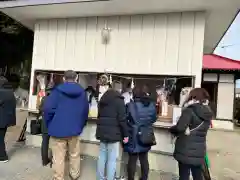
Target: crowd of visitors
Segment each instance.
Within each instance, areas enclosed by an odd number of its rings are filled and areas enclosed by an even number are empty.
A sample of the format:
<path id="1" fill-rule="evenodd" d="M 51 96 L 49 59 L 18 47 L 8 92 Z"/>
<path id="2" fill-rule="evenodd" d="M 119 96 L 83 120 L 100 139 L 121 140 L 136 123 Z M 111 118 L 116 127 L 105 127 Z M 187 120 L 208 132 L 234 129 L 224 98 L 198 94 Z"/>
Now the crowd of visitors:
<path id="1" fill-rule="evenodd" d="M 117 161 L 121 145 L 123 146 L 123 150 L 128 153 L 128 159 L 127 170 L 128 180 L 134 180 L 135 176 L 137 161 L 139 158 L 141 169 L 141 173 L 140 180 L 148 180 L 149 169 L 148 154 L 152 146 L 156 144 L 153 127 L 157 117 L 155 101 L 146 90 L 146 86 L 130 89 L 123 95 L 116 89 L 114 83 L 107 85 L 106 90 L 99 100 L 98 107 L 98 117 L 96 133 L 96 137 L 100 142 L 99 155 L 97 165 L 97 180 L 115 180 Z M 80 169 L 80 153 L 81 145 L 79 139 L 88 120 L 89 106 L 89 101 L 87 97 L 86 92 L 77 81 L 77 73 L 71 70 L 64 72 L 63 83 L 56 86 L 47 87 L 47 94 L 40 106 L 40 115 L 43 116 L 42 145 L 42 161 L 43 165 L 52 164 L 54 172 L 54 180 L 64 180 L 65 174 L 65 159 L 68 155 L 69 165 L 69 175 L 72 180 L 76 180 L 81 176 Z M 206 138 L 212 117 L 212 113 L 208 105 L 209 95 L 203 88 L 195 88 L 190 93 L 184 105 L 181 116 L 177 124 L 169 129 L 176 139 L 175 144 L 174 158 L 178 161 L 179 169 L 179 180 L 184 180 L 189 179 L 190 171 L 194 180 L 203 180 L 202 172 L 201 168 L 206 154 Z M 8 162 L 8 157 L 5 148 L 4 140 L 7 128 L 16 124 L 16 101 L 11 87 L 6 78 L 0 77 L 0 162 Z M 52 142 L 51 151 L 49 151 L 49 138 Z"/>

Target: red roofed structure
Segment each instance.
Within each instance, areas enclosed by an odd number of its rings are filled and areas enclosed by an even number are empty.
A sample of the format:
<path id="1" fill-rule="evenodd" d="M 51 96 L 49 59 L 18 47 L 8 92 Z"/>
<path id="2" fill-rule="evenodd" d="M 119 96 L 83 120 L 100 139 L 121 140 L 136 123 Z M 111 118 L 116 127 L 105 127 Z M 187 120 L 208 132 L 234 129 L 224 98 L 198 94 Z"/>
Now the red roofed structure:
<path id="1" fill-rule="evenodd" d="M 211 55 L 204 55 L 203 58 L 203 70 L 231 70 L 235 71 L 236 70 L 240 70 L 240 61 L 234 60 L 217 55 L 209 54 Z"/>
<path id="2" fill-rule="evenodd" d="M 239 70 L 240 72 L 240 61 L 220 56 L 218 55 L 210 54 L 203 56 L 203 62 L 202 67 L 203 71 L 202 76 L 202 87 L 206 89 L 210 95 L 211 101 L 214 105 L 213 110 L 216 116 L 216 119 L 220 120 L 228 120 L 231 122 L 234 117 L 235 103 L 235 91 L 236 81 L 240 76 Z M 225 124 L 228 122 L 224 121 L 226 122 L 222 124 L 224 129 L 228 125 L 231 130 L 232 126 L 231 123 Z M 214 123 L 216 123 L 220 126 L 219 120 Z"/>

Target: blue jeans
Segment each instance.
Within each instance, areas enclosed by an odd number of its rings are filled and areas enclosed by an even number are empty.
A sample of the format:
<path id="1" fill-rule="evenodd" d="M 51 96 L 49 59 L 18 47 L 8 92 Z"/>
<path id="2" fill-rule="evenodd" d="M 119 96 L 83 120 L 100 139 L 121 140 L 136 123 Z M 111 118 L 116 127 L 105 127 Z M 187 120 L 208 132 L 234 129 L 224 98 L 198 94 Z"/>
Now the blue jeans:
<path id="1" fill-rule="evenodd" d="M 119 143 L 105 143 L 101 142 L 100 145 L 100 151 L 97 166 L 97 180 L 114 180 L 115 178 L 117 162 L 117 160 L 119 153 Z M 107 173 L 105 178 L 105 167 L 106 169 L 106 173 Z"/>

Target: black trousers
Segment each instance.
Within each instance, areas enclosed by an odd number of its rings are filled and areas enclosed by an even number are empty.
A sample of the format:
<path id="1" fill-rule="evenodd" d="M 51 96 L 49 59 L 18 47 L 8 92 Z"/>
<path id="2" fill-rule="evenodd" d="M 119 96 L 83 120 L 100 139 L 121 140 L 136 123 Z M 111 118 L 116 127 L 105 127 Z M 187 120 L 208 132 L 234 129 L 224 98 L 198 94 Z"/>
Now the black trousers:
<path id="1" fill-rule="evenodd" d="M 47 133 L 43 133 L 42 136 L 42 140 L 41 151 L 42 161 L 42 165 L 45 166 L 48 164 L 49 164 L 50 161 L 49 156 L 49 141 L 50 137 Z"/>
<path id="2" fill-rule="evenodd" d="M 202 174 L 202 167 L 200 166 L 195 166 L 191 165 L 183 164 L 179 162 L 178 164 L 179 166 L 179 180 L 189 180 L 190 174 L 190 170 L 193 178 L 193 180 L 204 180 Z"/>
<path id="3" fill-rule="evenodd" d="M 7 128 L 0 128 L 0 161 L 7 160 L 8 158 L 6 151 L 5 142 L 5 137 L 7 130 Z"/>
<path id="4" fill-rule="evenodd" d="M 141 176 L 140 180 L 147 180 L 148 178 L 149 170 L 148 153 L 149 152 L 144 152 L 146 153 L 139 153 L 133 154 L 129 153 L 128 168 L 127 166 L 128 176 L 128 180 L 134 180 L 134 176 L 135 176 L 137 161 L 139 157 L 141 168 Z"/>

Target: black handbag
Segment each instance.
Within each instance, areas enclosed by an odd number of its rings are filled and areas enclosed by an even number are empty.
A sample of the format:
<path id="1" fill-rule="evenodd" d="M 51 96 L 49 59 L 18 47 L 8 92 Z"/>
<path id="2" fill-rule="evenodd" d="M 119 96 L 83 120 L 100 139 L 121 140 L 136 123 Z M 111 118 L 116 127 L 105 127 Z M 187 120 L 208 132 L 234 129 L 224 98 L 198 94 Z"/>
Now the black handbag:
<path id="1" fill-rule="evenodd" d="M 139 143 L 143 146 L 152 146 L 156 145 L 156 139 L 154 134 L 154 130 L 152 126 L 140 126 L 139 129 L 138 133 L 138 137 Z"/>
<path id="2" fill-rule="evenodd" d="M 33 135 L 38 135 L 42 133 L 42 120 L 41 119 L 37 119 L 35 120 L 31 120 L 30 127 L 30 133 Z"/>

